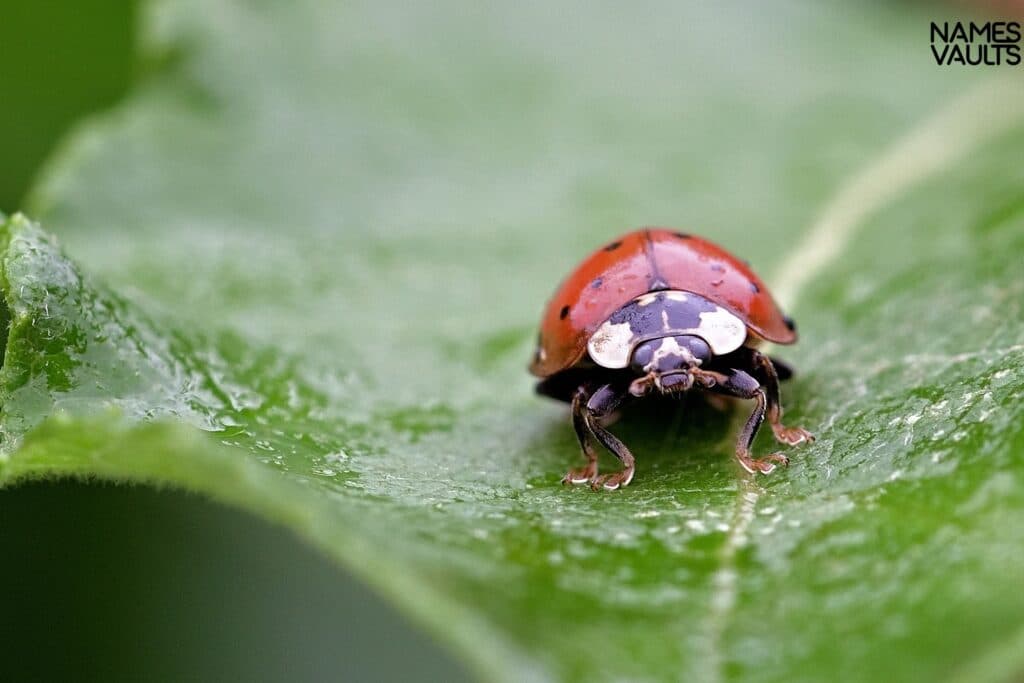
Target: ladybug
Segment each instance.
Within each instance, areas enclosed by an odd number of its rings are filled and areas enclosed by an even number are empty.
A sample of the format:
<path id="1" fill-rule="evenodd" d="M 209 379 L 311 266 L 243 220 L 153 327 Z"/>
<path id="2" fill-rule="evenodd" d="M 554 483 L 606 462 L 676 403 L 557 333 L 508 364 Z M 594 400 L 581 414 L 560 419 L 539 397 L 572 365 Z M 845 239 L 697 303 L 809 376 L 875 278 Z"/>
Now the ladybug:
<path id="1" fill-rule="evenodd" d="M 667 229 L 646 228 L 627 233 L 595 251 L 573 271 L 550 300 L 543 317 L 536 351 L 529 369 L 538 378 L 537 393 L 571 403 L 572 421 L 587 465 L 567 472 L 562 482 L 612 490 L 628 485 L 634 476 L 635 460 L 628 448 L 606 429 L 605 422 L 627 402 L 650 396 L 677 395 L 695 388 L 720 395 L 754 400 L 757 404 L 738 436 L 736 458 L 748 472 L 769 473 L 789 460 L 780 453 L 754 459 L 749 449 L 766 416 L 777 440 L 790 446 L 814 439 L 806 429 L 783 426 L 779 383 L 793 374 L 785 364 L 756 350 L 761 341 L 790 345 L 798 339 L 794 322 L 780 310 L 760 278 L 746 264 L 716 244 L 692 235 Z M 595 440 L 614 454 L 624 466 L 621 472 L 599 476 Z"/>

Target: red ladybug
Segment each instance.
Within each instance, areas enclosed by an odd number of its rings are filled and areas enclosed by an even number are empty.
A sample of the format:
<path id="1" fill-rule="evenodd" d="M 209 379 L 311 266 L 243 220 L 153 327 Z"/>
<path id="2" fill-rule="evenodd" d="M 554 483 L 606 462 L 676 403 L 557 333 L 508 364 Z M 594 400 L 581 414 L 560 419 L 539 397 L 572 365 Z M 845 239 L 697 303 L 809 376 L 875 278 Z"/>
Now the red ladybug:
<path id="1" fill-rule="evenodd" d="M 767 417 L 777 440 L 791 446 L 814 438 L 808 430 L 783 426 L 779 381 L 792 375 L 790 368 L 756 350 L 761 340 L 789 345 L 798 339 L 793 320 L 782 313 L 762 282 L 747 265 L 717 245 L 685 233 L 650 228 L 630 232 L 594 252 L 573 271 L 547 305 L 530 371 L 541 379 L 536 388 L 538 393 L 572 403 L 572 421 L 588 465 L 568 472 L 562 482 L 614 489 L 628 485 L 634 476 L 634 458 L 626 446 L 606 429 L 602 421 L 628 401 L 646 396 L 679 394 L 693 388 L 756 401 L 756 405 L 739 436 L 735 456 L 747 471 L 768 473 L 789 460 L 779 452 L 756 460 L 749 451 L 761 422 Z M 613 453 L 625 466 L 621 472 L 599 477 L 594 439 Z"/>

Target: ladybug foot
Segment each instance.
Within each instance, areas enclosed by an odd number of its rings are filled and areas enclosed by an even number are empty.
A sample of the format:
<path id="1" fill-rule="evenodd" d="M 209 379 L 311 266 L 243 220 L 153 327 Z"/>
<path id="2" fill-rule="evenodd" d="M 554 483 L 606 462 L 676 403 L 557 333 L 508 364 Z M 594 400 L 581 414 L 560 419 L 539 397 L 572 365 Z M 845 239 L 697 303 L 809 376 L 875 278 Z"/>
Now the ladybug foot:
<path id="1" fill-rule="evenodd" d="M 786 427 L 780 424 L 772 425 L 772 427 L 776 440 L 782 443 L 792 446 L 806 442 L 813 442 L 815 439 L 814 435 L 806 429 L 799 427 Z"/>
<path id="2" fill-rule="evenodd" d="M 612 491 L 629 485 L 634 475 L 634 468 L 628 468 L 620 472 L 598 477 L 591 483 L 591 488 L 596 491 L 602 489 Z"/>
<path id="3" fill-rule="evenodd" d="M 758 472 L 764 474 L 768 474 L 774 471 L 779 463 L 783 466 L 788 466 L 789 460 L 786 456 L 780 453 L 774 453 L 759 459 L 752 458 L 746 454 L 737 454 L 737 458 L 744 469 L 752 474 Z"/>
<path id="4" fill-rule="evenodd" d="M 576 485 L 585 484 L 592 484 L 597 480 L 598 476 L 597 463 L 593 462 L 584 467 L 570 469 L 560 482 L 564 485 L 572 484 Z"/>

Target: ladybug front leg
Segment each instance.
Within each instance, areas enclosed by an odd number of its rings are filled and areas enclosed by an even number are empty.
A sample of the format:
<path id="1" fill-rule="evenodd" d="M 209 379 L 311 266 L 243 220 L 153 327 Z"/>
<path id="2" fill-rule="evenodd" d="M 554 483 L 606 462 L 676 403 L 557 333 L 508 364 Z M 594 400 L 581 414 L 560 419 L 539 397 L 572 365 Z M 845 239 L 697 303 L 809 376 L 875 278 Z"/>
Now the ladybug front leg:
<path id="1" fill-rule="evenodd" d="M 627 447 L 600 424 L 601 419 L 611 414 L 629 394 L 627 388 L 606 384 L 590 394 L 583 386 L 577 391 L 573 400 L 573 421 L 584 455 L 588 460 L 587 467 L 570 470 L 562 483 L 590 483 L 593 489 L 603 488 L 612 490 L 629 485 L 635 470 L 635 459 Z M 591 440 L 593 437 L 611 452 L 623 463 L 624 469 L 620 472 L 608 475 L 598 476 L 597 469 L 597 453 Z"/>
<path id="2" fill-rule="evenodd" d="M 693 369 L 694 383 L 707 391 L 756 401 L 756 405 L 740 433 L 736 444 L 736 457 L 743 468 L 752 473 L 757 472 L 768 474 L 776 468 L 777 464 L 788 465 L 789 459 L 781 453 L 774 453 L 759 459 L 751 457 L 751 448 L 758 430 L 766 415 L 768 402 L 765 390 L 755 378 L 746 372 L 735 369 L 719 372 Z"/>
<path id="3" fill-rule="evenodd" d="M 584 456 L 587 460 L 587 466 L 580 468 L 571 468 L 562 479 L 562 484 L 592 484 L 598 477 L 598 454 L 593 443 L 593 435 L 587 425 L 586 413 L 590 394 L 585 387 L 580 386 L 573 396 L 571 411 L 574 429 Z"/>
<path id="4" fill-rule="evenodd" d="M 764 386 L 766 392 L 767 408 L 767 418 L 777 441 L 791 446 L 815 440 L 813 434 L 801 427 L 787 427 L 781 422 L 783 413 L 778 375 L 775 363 L 772 359 L 756 350 L 751 350 L 750 359 L 751 369 Z"/>

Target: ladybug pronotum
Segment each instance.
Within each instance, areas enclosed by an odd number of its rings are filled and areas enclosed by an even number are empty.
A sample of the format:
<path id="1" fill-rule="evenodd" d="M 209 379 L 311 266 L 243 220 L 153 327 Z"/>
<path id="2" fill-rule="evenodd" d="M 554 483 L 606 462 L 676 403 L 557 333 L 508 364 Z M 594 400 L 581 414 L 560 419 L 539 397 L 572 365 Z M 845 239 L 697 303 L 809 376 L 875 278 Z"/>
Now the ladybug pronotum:
<path id="1" fill-rule="evenodd" d="M 814 439 L 806 429 L 783 426 L 779 382 L 793 373 L 786 365 L 756 350 L 761 341 L 790 345 L 798 339 L 794 323 L 779 308 L 762 282 L 744 262 L 707 240 L 672 230 L 650 228 L 628 233 L 594 252 L 571 273 L 547 305 L 530 371 L 539 378 L 538 393 L 571 403 L 572 421 L 587 464 L 569 471 L 562 482 L 615 490 L 632 482 L 636 461 L 627 447 L 606 429 L 605 421 L 627 402 L 649 396 L 678 394 L 694 389 L 757 402 L 738 438 L 735 457 L 748 472 L 768 473 L 789 460 L 779 452 L 755 459 L 749 450 L 759 428 L 766 417 L 778 441 L 791 446 Z M 620 473 L 599 475 L 595 440 L 613 453 L 624 465 Z"/>

